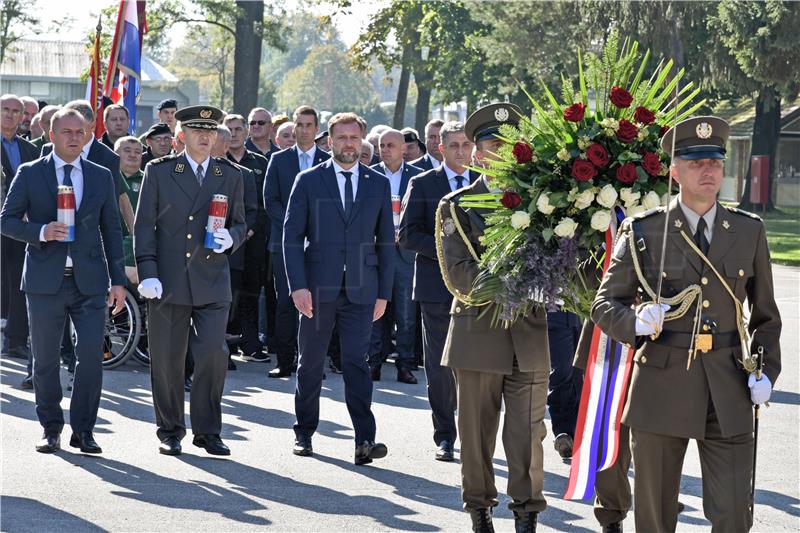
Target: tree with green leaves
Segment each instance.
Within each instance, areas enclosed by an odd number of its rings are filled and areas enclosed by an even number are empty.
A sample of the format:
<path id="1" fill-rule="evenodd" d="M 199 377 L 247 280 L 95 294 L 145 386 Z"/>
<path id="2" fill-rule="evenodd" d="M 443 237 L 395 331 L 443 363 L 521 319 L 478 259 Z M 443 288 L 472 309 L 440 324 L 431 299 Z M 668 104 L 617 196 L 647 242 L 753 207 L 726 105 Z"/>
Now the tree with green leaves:
<path id="1" fill-rule="evenodd" d="M 34 6 L 30 3 L 23 0 L 3 0 L 0 10 L 0 65 L 5 59 L 6 52 L 12 48 L 14 43 L 24 36 L 21 30 L 26 29 L 32 33 L 39 33 L 38 25 L 40 24 L 40 18 L 34 14 Z"/>

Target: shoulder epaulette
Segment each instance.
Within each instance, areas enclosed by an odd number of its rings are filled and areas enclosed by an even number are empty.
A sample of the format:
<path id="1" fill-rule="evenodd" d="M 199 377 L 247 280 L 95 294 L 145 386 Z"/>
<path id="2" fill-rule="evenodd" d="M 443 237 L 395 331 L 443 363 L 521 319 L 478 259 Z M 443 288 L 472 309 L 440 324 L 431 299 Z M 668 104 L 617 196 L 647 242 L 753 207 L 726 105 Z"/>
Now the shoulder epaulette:
<path id="1" fill-rule="evenodd" d="M 152 160 L 147 164 L 155 165 L 160 164 L 177 159 L 182 154 L 168 154 L 168 155 L 158 158 Z"/>
<path id="2" fill-rule="evenodd" d="M 222 157 L 212 157 L 212 158 L 215 162 L 227 165 L 236 169 L 241 165 L 239 165 L 232 162 L 226 158 Z"/>
<path id="3" fill-rule="evenodd" d="M 662 213 L 666 210 L 664 206 L 659 206 L 654 208 L 653 208 L 640 213 L 636 214 L 628 218 L 642 219 L 648 217 L 657 213 Z"/>
<path id="4" fill-rule="evenodd" d="M 727 210 L 733 213 L 739 214 L 753 219 L 761 221 L 761 217 L 753 213 L 736 208 L 720 204 Z"/>

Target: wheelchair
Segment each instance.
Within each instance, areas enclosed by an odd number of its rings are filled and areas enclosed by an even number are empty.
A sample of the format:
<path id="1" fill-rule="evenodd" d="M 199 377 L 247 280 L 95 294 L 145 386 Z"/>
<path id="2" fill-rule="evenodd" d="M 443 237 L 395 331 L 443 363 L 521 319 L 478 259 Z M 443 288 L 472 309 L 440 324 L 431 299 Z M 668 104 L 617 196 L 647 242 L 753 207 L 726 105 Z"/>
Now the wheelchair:
<path id="1" fill-rule="evenodd" d="M 113 315 L 110 308 L 106 322 L 103 351 L 103 367 L 107 369 L 113 369 L 123 364 L 132 357 L 138 362 L 146 366 L 150 365 L 150 360 L 147 348 L 146 319 L 147 306 L 144 300 L 139 298 L 135 288 L 126 286 L 124 308 L 117 315 Z"/>

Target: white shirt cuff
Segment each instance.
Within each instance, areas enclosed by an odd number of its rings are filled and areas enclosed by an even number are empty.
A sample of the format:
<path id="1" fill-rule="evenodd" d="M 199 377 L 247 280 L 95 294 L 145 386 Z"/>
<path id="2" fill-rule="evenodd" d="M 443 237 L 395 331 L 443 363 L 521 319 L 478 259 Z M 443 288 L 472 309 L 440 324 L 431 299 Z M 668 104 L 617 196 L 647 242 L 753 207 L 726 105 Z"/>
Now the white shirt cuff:
<path id="1" fill-rule="evenodd" d="M 42 242 L 46 242 L 45 235 L 44 237 L 46 225 L 42 225 L 39 235 L 39 240 Z"/>

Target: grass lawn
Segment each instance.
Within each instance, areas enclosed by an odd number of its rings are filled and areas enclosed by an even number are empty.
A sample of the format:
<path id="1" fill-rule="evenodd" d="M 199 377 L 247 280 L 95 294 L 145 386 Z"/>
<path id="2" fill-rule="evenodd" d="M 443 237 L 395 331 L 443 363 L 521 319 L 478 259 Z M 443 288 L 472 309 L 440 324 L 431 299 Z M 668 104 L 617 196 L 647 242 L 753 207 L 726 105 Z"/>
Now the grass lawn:
<path id="1" fill-rule="evenodd" d="M 800 208 L 779 208 L 760 216 L 764 219 L 767 229 L 767 235 L 772 261 L 779 264 L 800 266 Z"/>

